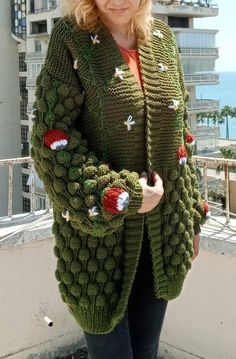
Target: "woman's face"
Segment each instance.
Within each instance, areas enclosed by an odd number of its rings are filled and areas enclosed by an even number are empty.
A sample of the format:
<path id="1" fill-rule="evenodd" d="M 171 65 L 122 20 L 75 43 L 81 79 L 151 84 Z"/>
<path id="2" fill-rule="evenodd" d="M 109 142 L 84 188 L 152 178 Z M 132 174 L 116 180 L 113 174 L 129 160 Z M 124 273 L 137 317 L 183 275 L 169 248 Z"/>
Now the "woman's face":
<path id="1" fill-rule="evenodd" d="M 139 7 L 141 0 L 95 0 L 96 5 L 102 15 L 106 20 L 107 21 L 115 25 L 125 25 L 131 22 L 135 15 Z"/>

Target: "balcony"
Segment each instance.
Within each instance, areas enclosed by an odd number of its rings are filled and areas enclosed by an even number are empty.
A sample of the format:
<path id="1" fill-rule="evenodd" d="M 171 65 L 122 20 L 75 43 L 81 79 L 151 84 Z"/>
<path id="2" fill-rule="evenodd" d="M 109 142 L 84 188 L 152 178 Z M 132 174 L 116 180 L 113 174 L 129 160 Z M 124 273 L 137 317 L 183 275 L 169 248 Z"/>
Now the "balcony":
<path id="1" fill-rule="evenodd" d="M 219 74 L 213 73 L 196 73 L 194 74 L 185 74 L 185 82 L 187 86 L 208 85 L 215 85 L 219 84 Z"/>
<path id="2" fill-rule="evenodd" d="M 211 57 L 215 58 L 215 59 L 219 57 L 219 53 L 218 48 L 185 48 L 181 47 L 179 50 L 179 51 L 181 54 L 182 58 L 187 57 L 187 58 L 200 57 L 207 57 L 207 58 Z"/>
<path id="3" fill-rule="evenodd" d="M 211 2 L 213 1 L 199 0 L 201 1 L 195 0 L 153 0 L 153 12 L 158 15 L 164 15 L 175 16 L 179 15 L 181 17 L 212 17 L 218 15 L 218 9 L 217 4 Z"/>
<path id="4" fill-rule="evenodd" d="M 73 353 L 80 348 L 86 346 L 81 329 L 70 314 L 60 298 L 54 274 L 56 266 L 56 259 L 53 254 L 54 238 L 51 230 L 53 214 L 49 204 L 45 210 L 34 211 L 33 201 L 30 213 L 12 215 L 11 210 L 12 198 L 11 194 L 12 168 L 15 164 L 27 162 L 32 164 L 32 160 L 28 157 L 19 159 L 0 160 L 0 166 L 9 166 L 9 194 L 8 215 L 0 219 L 0 272 L 5 274 L 0 277 L 1 296 L 0 301 L 1 315 L 0 330 L 3 339 L 0 344 L 0 357 L 25 358 L 33 357 L 52 358 L 59 358 Z M 230 172 L 230 166 L 236 166 L 236 160 L 228 160 L 195 156 L 194 161 L 202 168 L 203 180 L 203 195 L 207 200 L 211 188 L 212 180 L 222 182 L 219 186 L 225 190 L 225 209 L 221 202 L 210 201 L 212 216 L 202 228 L 201 238 L 201 250 L 200 254 L 193 263 L 193 268 L 188 275 L 181 295 L 178 299 L 169 302 L 160 343 L 160 355 L 163 359 L 172 358 L 193 358 L 222 359 L 235 357 L 235 343 L 236 321 L 235 303 L 236 291 L 235 285 L 236 279 L 236 224 L 234 207 L 236 202 L 234 188 L 236 175 Z M 218 165 L 222 165 L 224 169 L 217 177 L 214 169 Z M 31 192 L 35 192 L 31 186 Z"/>
<path id="5" fill-rule="evenodd" d="M 43 62 L 45 59 L 46 53 L 44 52 L 27 52 L 26 57 L 26 61 L 31 60 L 29 61 L 35 60 L 39 60 Z"/>
<path id="6" fill-rule="evenodd" d="M 219 109 L 219 103 L 221 103 L 217 100 L 205 99 L 196 99 L 198 100 L 188 102 L 188 110 L 190 113 L 207 112 L 214 111 L 218 111 Z"/>
<path id="7" fill-rule="evenodd" d="M 47 2 L 47 6 L 43 5 L 40 7 L 36 7 L 34 4 L 34 2 L 31 2 L 30 6 L 31 5 L 29 10 L 27 14 L 29 15 L 34 14 L 38 14 L 48 12 L 54 10 L 58 7 L 57 0 L 50 0 L 48 1 Z M 40 4 L 39 2 L 38 4 Z"/>

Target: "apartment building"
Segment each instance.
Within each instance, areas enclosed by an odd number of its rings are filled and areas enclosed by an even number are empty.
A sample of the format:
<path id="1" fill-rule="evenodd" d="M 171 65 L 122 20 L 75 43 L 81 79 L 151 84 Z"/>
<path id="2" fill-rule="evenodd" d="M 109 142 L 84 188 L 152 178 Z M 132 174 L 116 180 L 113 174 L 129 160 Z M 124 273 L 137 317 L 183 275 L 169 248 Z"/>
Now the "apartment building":
<path id="1" fill-rule="evenodd" d="M 200 30 L 194 28 L 194 18 L 203 17 L 217 16 L 218 10 L 216 6 L 212 5 L 210 0 L 191 1 L 187 0 L 182 1 L 164 0 L 163 1 L 153 0 L 153 10 L 154 16 L 161 19 L 170 25 L 175 33 L 185 72 L 185 78 L 190 94 L 190 100 L 188 104 L 191 127 L 197 138 L 197 143 L 199 151 L 216 147 L 218 134 L 217 128 L 213 130 L 216 132 L 209 136 L 209 131 L 203 133 L 205 129 L 202 129 L 202 134 L 197 130 L 196 123 L 196 113 L 213 110 L 217 110 L 219 106 L 219 102 L 213 99 L 196 99 L 195 92 L 196 86 L 201 85 L 218 84 L 218 75 L 214 72 L 215 62 L 218 56 L 218 50 L 215 45 L 215 37 L 218 30 Z M 29 153 L 29 135 L 31 130 L 33 118 L 33 106 L 35 90 L 35 81 L 42 68 L 44 62 L 50 34 L 53 26 L 60 17 L 60 11 L 58 5 L 58 0 L 12 0 L 12 33 L 19 46 L 19 59 L 21 66 L 19 77 L 21 87 L 20 110 L 22 156 L 27 156 Z M 22 177 L 23 211 L 27 212 L 30 208 L 30 201 L 29 184 L 32 183 L 33 177 L 30 166 L 25 164 L 22 169 Z M 37 179 L 36 185 L 38 194 L 37 199 L 36 208 L 44 208 L 45 204 L 45 199 L 43 195 L 43 190 L 40 181 Z"/>
<path id="2" fill-rule="evenodd" d="M 215 62 L 218 57 L 218 49 L 216 46 L 216 35 L 218 30 L 200 29 L 194 28 L 194 19 L 211 17 L 219 15 L 217 5 L 211 0 L 155 0 L 153 2 L 153 10 L 154 16 L 166 22 L 172 29 L 175 34 L 179 50 L 181 57 L 185 75 L 185 81 L 190 95 L 190 99 L 188 103 L 189 117 L 190 126 L 197 139 L 197 150 L 198 154 L 214 151 L 218 147 L 219 127 L 197 126 L 196 119 L 196 113 L 202 112 L 217 111 L 219 108 L 219 100 L 215 99 L 200 99 L 196 98 L 196 86 L 207 85 L 217 85 L 219 82 L 219 76 L 215 71 Z"/>
<path id="3" fill-rule="evenodd" d="M 22 84 L 19 77 L 19 71 L 22 70 L 21 65 L 21 55 L 17 52 L 20 48 L 11 36 L 12 26 L 10 14 L 11 14 L 11 3 L 7 0 L 1 0 L 0 3 L 0 64 L 0 159 L 21 157 L 21 139 L 20 116 L 20 88 L 22 88 Z M 22 213 L 22 195 L 18 188 L 21 187 L 21 168 L 19 165 L 14 167 L 13 172 L 13 213 Z M 8 166 L 0 167 L 0 217 L 7 215 L 8 183 Z"/>

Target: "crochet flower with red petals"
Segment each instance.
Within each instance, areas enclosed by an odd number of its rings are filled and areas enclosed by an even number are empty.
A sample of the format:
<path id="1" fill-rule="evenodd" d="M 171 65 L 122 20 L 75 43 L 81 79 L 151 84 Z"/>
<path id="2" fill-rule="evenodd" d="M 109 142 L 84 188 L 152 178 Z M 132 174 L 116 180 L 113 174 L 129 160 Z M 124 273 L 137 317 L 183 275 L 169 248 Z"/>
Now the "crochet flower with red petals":
<path id="1" fill-rule="evenodd" d="M 117 188 L 113 187 L 114 188 L 110 188 L 106 191 L 102 200 L 102 204 L 105 210 L 113 214 L 117 214 L 121 212 L 126 209 L 129 203 L 129 194 L 125 190 L 121 188 Z"/>
<path id="2" fill-rule="evenodd" d="M 203 206 L 204 211 L 206 218 L 210 218 L 211 214 L 209 207 L 209 205 L 206 201 Z"/>
<path id="3" fill-rule="evenodd" d="M 53 150 L 60 150 L 66 147 L 68 143 L 69 136 L 62 131 L 62 130 L 57 129 L 54 129 L 47 131 L 45 135 L 44 136 L 44 144 L 49 148 Z"/>
<path id="4" fill-rule="evenodd" d="M 179 161 L 180 164 L 182 165 L 186 164 L 187 160 L 187 153 L 186 149 L 184 145 L 181 145 L 178 149 L 177 154 Z"/>
<path id="5" fill-rule="evenodd" d="M 193 135 L 189 132 L 187 132 L 186 137 L 186 142 L 192 145 L 196 144 L 195 143 L 195 139 Z"/>

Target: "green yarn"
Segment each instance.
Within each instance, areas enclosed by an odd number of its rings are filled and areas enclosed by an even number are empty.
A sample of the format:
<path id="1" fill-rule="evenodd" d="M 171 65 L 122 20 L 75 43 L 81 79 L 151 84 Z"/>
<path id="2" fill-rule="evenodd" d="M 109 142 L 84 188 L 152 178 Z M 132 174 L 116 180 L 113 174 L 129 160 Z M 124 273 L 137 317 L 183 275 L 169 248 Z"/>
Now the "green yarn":
<path id="1" fill-rule="evenodd" d="M 121 55 L 108 30 L 104 28 L 98 32 L 100 44 L 93 45 L 89 34 L 77 27 L 75 20 L 71 17 L 59 20 L 54 27 L 51 36 L 45 65 L 36 81 L 35 119 L 31 136 L 32 149 L 31 154 L 37 171 L 53 204 L 54 223 L 52 229 L 56 242 L 53 250 L 57 260 L 56 277 L 62 300 L 67 304 L 71 313 L 84 330 L 93 333 L 109 333 L 122 318 L 127 305 L 141 249 L 144 219 L 148 227 L 153 265 L 155 297 L 170 300 L 176 298 L 180 293 L 193 256 L 193 235 L 199 232 L 205 216 L 199 191 L 196 173 L 191 159 L 192 151 L 190 145 L 184 142 L 188 130 L 186 100 L 188 95 L 184 85 L 182 68 L 180 64 L 174 36 L 168 26 L 158 20 L 154 21 L 153 29 L 159 29 L 164 36 L 161 40 L 151 32 L 150 41 L 146 44 L 138 42 L 140 63 L 144 86 L 143 93 Z M 155 171 L 163 178 L 164 194 L 159 205 L 146 215 L 137 213 L 143 199 L 139 176 L 143 170 Z M 103 197 L 108 188 L 121 187 L 130 194 L 128 207 L 119 214 L 113 214 L 103 209 Z M 52 150 L 44 145 L 44 134 L 51 129 L 60 129 L 68 135 L 68 143 L 64 149 Z M 179 145 L 186 145 L 188 153 L 187 164 L 181 165 L 177 156 Z M 159 62 L 169 67 L 167 72 L 151 71 Z M 123 80 L 114 76 L 116 66 L 125 71 Z M 175 111 L 168 107 L 173 99 L 179 100 L 179 108 Z M 125 123 L 131 115 L 134 123 L 129 131 Z M 81 66 L 76 71 L 72 64 L 76 59 Z"/>

